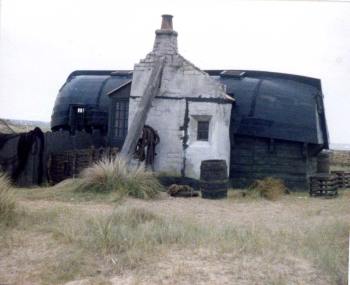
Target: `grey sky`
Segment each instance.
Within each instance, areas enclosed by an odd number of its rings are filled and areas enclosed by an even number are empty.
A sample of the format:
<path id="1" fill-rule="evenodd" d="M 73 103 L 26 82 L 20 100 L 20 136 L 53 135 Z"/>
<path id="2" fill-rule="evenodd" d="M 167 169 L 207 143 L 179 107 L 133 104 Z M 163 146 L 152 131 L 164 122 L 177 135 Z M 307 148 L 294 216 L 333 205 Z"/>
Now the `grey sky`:
<path id="1" fill-rule="evenodd" d="M 350 3 L 343 2 L 295 1 L 236 1 L 224 0 L 210 1 L 200 0 L 154 1 L 62 0 L 2 0 L 1 10 L 0 75 L 0 117 L 49 121 L 55 98 L 59 89 L 71 71 L 78 69 L 132 69 L 134 64 L 146 55 L 152 48 L 155 29 L 160 28 L 161 14 L 168 13 L 174 15 L 174 28 L 179 34 L 179 52 L 202 69 L 248 69 L 284 72 L 316 77 L 322 80 L 330 138 L 332 143 L 350 143 L 350 15 Z"/>

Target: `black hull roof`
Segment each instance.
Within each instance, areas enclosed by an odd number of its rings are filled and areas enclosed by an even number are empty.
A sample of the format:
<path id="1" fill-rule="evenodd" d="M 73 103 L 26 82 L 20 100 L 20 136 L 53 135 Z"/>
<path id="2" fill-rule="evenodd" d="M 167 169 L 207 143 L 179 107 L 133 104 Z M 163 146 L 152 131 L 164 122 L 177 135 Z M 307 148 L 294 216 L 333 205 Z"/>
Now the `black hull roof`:
<path id="1" fill-rule="evenodd" d="M 232 70 L 206 70 L 210 75 L 226 85 L 226 92 L 234 97 L 236 101 L 232 113 L 231 126 L 232 132 L 236 134 L 306 143 L 319 145 L 328 149 L 328 136 L 321 84 L 319 79 L 296 75 L 262 71 Z M 108 116 L 109 104 L 109 93 L 132 79 L 132 71 L 126 70 L 115 71 L 109 70 L 79 70 L 71 73 L 60 90 L 56 100 L 52 116 L 51 126 L 53 130 L 69 127 L 69 105 L 86 106 L 100 111 Z"/>

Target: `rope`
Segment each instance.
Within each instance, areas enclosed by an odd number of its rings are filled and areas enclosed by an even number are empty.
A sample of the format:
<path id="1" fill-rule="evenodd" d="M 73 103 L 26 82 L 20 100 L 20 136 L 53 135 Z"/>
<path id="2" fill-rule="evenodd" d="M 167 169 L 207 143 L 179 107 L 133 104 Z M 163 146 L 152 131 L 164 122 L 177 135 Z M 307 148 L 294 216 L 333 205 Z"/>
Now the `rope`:
<path id="1" fill-rule="evenodd" d="M 156 154 L 155 150 L 156 146 L 160 141 L 159 135 L 158 134 L 152 127 L 145 125 L 142 131 L 142 135 L 137 144 L 135 152 L 134 157 L 140 160 L 141 161 L 145 161 L 146 165 L 153 165 Z"/>

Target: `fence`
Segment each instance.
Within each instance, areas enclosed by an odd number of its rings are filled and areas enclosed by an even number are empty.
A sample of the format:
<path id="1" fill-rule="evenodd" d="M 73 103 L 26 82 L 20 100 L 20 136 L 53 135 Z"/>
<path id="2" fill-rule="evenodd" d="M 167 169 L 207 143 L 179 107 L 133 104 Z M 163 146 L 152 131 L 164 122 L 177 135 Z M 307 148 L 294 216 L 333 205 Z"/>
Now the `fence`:
<path id="1" fill-rule="evenodd" d="M 55 184 L 65 179 L 75 177 L 85 168 L 89 166 L 93 163 L 105 157 L 110 159 L 115 158 L 118 152 L 118 148 L 104 147 L 99 148 L 93 148 L 74 150 L 65 151 L 56 153 L 51 153 L 48 155 L 47 166 L 47 172 L 48 182 L 51 184 Z"/>

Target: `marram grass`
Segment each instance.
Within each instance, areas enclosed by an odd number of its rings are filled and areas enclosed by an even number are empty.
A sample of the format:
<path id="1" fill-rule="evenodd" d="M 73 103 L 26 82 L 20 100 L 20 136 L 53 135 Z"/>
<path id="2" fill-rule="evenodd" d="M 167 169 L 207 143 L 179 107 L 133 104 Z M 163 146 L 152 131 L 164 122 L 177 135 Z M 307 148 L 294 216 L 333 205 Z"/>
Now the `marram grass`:
<path id="1" fill-rule="evenodd" d="M 78 188 L 80 190 L 87 191 L 108 192 L 115 191 L 119 193 L 121 197 L 126 195 L 137 198 L 144 199 L 151 199 L 157 197 L 159 193 L 163 188 L 153 173 L 147 170 L 142 166 L 135 166 L 127 164 L 122 158 L 118 157 L 114 159 L 105 158 L 82 171 L 81 176 L 81 182 Z"/>
<path id="2" fill-rule="evenodd" d="M 15 215 L 16 201 L 14 193 L 11 188 L 11 184 L 9 179 L 8 178 L 6 174 L 0 173 L 0 225 L 9 225 L 13 223 L 15 219 Z"/>

